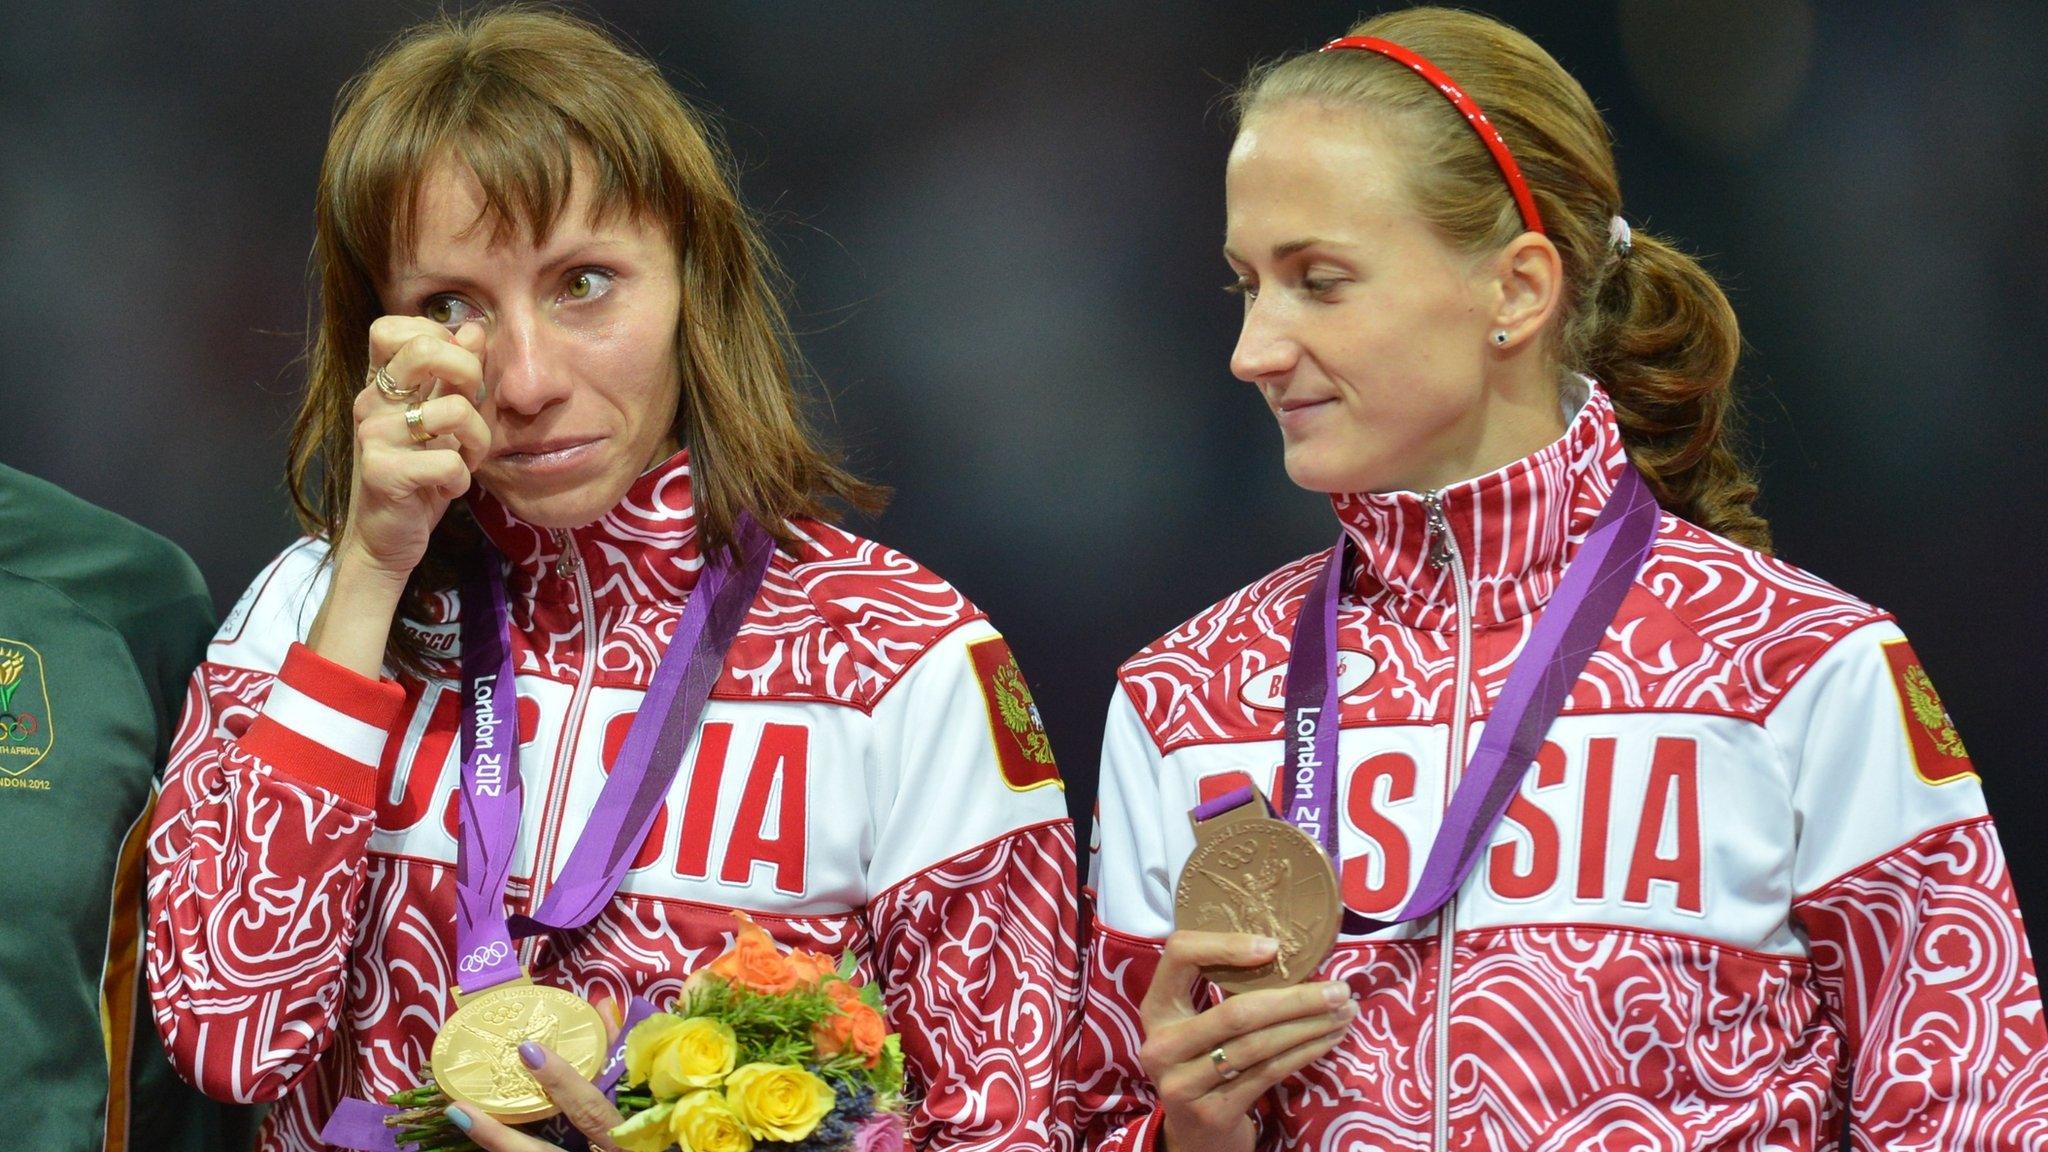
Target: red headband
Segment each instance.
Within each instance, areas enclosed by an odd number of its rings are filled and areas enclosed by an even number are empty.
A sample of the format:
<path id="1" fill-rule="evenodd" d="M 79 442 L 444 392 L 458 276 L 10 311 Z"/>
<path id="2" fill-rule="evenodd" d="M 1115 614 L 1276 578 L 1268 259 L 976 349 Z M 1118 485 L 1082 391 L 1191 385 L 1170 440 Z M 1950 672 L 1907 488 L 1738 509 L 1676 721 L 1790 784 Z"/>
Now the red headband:
<path id="1" fill-rule="evenodd" d="M 1320 50 L 1353 49 L 1369 51 L 1386 57 L 1406 66 L 1431 84 L 1455 106 L 1491 153 L 1505 179 L 1527 229 L 1538 234 L 1545 233 L 1533 196 L 1505 140 L 1476 102 L 1445 73 L 1428 59 L 1398 44 L 1374 37 L 1346 36 L 1331 41 Z"/>

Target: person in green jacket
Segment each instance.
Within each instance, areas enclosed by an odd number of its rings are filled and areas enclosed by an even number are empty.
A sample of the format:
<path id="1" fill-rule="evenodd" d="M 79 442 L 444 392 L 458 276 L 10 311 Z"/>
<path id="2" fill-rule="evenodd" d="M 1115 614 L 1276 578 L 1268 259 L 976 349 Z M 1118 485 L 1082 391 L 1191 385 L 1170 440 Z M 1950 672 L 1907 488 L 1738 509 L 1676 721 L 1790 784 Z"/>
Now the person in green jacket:
<path id="1" fill-rule="evenodd" d="M 7 870 L 0 886 L 0 1097 L 10 1101 L 0 1146 L 27 1149 L 233 1150 L 250 1146 L 255 1118 L 251 1111 L 214 1104 L 180 1081 L 164 1059 L 140 974 L 145 841 L 158 773 L 168 754 L 189 674 L 202 657 L 214 622 L 206 587 L 190 559 L 173 543 L 33 477 L 0 464 L 0 858 Z"/>

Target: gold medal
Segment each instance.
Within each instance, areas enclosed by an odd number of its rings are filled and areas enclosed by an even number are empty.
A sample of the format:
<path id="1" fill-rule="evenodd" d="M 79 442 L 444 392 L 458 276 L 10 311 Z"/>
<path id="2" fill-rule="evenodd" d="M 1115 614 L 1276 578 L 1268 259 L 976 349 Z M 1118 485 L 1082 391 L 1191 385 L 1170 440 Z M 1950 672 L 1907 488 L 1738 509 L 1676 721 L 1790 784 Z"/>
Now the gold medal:
<path id="1" fill-rule="evenodd" d="M 451 1099 L 472 1104 L 505 1123 L 522 1124 L 554 1116 L 559 1110 L 536 1081 L 518 1053 L 521 1043 L 531 1041 L 556 1053 L 588 1081 L 597 1075 L 606 1057 L 606 1027 L 595 1007 L 566 990 L 535 984 L 523 976 L 468 996 L 453 988 L 457 1008 L 437 1034 L 430 1055 L 430 1069 L 438 1086 Z"/>
<path id="2" fill-rule="evenodd" d="M 1254 801 L 1195 824 L 1196 845 L 1184 865 L 1175 892 L 1175 928 L 1246 933 L 1274 938 L 1280 943 L 1275 959 L 1260 966 L 1204 968 L 1203 975 L 1223 990 L 1233 993 L 1298 984 L 1312 975 L 1335 944 L 1342 915 L 1337 877 L 1321 846 L 1294 826 L 1267 815 L 1264 800 L 1254 792 Z"/>

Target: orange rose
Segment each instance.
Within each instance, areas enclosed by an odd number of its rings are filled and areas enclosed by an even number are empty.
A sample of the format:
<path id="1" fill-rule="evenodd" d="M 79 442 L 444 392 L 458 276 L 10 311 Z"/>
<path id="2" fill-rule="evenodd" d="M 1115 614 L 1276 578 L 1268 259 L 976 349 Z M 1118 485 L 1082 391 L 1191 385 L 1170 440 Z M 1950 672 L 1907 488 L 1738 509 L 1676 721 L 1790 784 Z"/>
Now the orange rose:
<path id="1" fill-rule="evenodd" d="M 835 975 L 838 967 L 830 958 L 815 952 L 804 950 L 793 950 L 786 960 L 801 985 L 814 985 Z"/>
<path id="2" fill-rule="evenodd" d="M 879 1063 L 887 1035 L 887 1028 L 880 1014 L 864 1003 L 839 1001 L 839 1010 L 814 1027 L 813 1039 L 819 1055 L 829 1058 L 850 1051 L 862 1057 L 866 1067 L 873 1068 Z"/>
<path id="3" fill-rule="evenodd" d="M 835 1004 L 843 1009 L 850 1005 L 862 1003 L 859 991 L 855 986 L 843 979 L 832 979 L 823 985 L 822 990 L 831 997 Z"/>
<path id="4" fill-rule="evenodd" d="M 770 995 L 787 992 L 798 984 L 798 975 L 768 933 L 752 923 L 744 923 L 738 933 L 734 945 L 708 967 L 710 971 L 735 986 Z"/>

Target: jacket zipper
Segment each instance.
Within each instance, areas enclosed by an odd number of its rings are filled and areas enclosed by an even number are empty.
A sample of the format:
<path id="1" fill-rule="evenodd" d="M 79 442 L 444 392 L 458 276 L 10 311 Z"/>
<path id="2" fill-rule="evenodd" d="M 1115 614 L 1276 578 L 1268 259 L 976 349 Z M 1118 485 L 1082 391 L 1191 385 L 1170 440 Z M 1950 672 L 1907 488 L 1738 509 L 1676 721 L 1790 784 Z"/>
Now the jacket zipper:
<path id="1" fill-rule="evenodd" d="M 538 835 L 530 908 L 537 908 L 552 885 L 558 837 L 569 790 L 570 774 L 594 678 L 595 636 L 594 604 L 586 570 L 578 559 L 573 539 L 566 530 L 554 529 L 551 534 L 561 552 L 552 569 L 559 579 L 573 576 L 577 592 L 583 654 L 565 723 L 558 741 Z M 544 937 L 536 936 L 525 942 L 529 966 Z"/>
<path id="2" fill-rule="evenodd" d="M 1430 542 L 1429 565 L 1438 569 L 1450 567 L 1456 602 L 1457 655 L 1454 670 L 1453 726 L 1450 733 L 1444 791 L 1445 810 L 1464 767 L 1469 714 L 1472 604 L 1462 557 L 1442 509 L 1441 492 L 1430 492 L 1423 497 L 1427 511 L 1426 534 Z M 1455 892 L 1439 913 L 1438 941 L 1439 945 L 1438 980 L 1436 989 L 1433 1098 L 1434 1152 L 1449 1152 L 1448 1081 L 1452 979 L 1458 901 Z"/>

